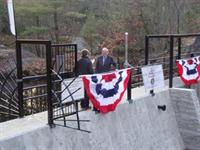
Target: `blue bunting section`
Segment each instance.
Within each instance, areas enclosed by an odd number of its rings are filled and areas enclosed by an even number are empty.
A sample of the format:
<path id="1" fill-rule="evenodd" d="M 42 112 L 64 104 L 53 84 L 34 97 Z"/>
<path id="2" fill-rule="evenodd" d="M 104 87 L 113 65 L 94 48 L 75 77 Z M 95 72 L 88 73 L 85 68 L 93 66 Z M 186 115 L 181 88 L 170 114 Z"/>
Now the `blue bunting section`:
<path id="1" fill-rule="evenodd" d="M 186 85 L 196 84 L 197 83 L 199 78 L 200 78 L 200 56 L 196 56 L 198 57 L 194 57 L 189 59 L 185 59 L 177 60 L 176 63 L 178 70 L 178 74 L 179 74 L 181 79 L 184 83 Z"/>

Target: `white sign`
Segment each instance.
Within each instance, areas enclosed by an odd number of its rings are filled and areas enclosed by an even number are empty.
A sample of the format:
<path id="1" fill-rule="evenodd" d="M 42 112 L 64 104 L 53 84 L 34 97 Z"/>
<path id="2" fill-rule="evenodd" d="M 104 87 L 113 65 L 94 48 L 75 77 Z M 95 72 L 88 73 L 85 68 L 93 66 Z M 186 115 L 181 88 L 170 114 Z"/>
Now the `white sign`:
<path id="1" fill-rule="evenodd" d="M 82 88 L 76 92 L 72 95 L 74 99 L 75 100 L 84 98 L 84 88 L 83 83 L 81 78 L 77 78 L 69 87 L 70 92 L 72 93 L 78 89 L 78 88 Z M 72 78 L 68 79 L 67 79 L 62 82 L 61 87 L 61 91 L 65 90 L 64 91 L 61 96 L 61 98 L 63 102 L 64 103 L 72 101 L 72 98 L 71 97 L 67 97 L 70 95 L 67 89 L 65 89 L 67 87 L 64 85 L 67 85 L 74 79 Z"/>
<path id="2" fill-rule="evenodd" d="M 145 89 L 163 88 L 164 88 L 165 84 L 164 83 L 164 78 L 162 65 L 154 65 L 150 66 L 146 66 L 142 68 L 142 73 L 144 85 Z"/>

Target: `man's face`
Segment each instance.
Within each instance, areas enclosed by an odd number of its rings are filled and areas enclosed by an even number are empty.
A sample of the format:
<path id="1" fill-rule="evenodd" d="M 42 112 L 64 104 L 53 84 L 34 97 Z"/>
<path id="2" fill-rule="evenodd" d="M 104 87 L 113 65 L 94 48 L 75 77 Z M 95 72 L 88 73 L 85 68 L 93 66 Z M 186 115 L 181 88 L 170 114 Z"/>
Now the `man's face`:
<path id="1" fill-rule="evenodd" d="M 109 52 L 107 48 L 103 48 L 102 50 L 102 54 L 103 56 L 107 56 Z"/>

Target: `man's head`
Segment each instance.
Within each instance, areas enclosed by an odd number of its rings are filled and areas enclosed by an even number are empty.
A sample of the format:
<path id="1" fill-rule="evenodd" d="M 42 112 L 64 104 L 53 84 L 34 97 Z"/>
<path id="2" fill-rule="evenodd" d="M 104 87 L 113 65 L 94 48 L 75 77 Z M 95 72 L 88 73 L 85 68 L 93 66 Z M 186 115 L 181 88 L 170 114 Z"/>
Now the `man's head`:
<path id="1" fill-rule="evenodd" d="M 89 52 L 90 51 L 86 49 L 82 49 L 81 51 L 82 57 L 84 57 L 88 56 Z"/>
<path id="2" fill-rule="evenodd" d="M 109 53 L 109 52 L 108 48 L 104 47 L 103 49 L 102 47 L 102 54 L 103 56 L 107 56 Z"/>

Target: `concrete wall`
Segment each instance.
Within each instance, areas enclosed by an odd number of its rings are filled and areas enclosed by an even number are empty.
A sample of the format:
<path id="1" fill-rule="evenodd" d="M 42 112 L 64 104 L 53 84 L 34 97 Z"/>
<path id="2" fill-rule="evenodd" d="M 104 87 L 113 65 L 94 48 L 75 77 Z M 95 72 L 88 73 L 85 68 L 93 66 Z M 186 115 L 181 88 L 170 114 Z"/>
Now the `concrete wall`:
<path id="1" fill-rule="evenodd" d="M 105 115 L 99 114 L 96 115 L 94 112 L 90 111 L 80 113 L 80 119 L 90 119 L 90 122 L 81 123 L 81 128 L 87 130 L 92 131 L 89 133 L 68 128 L 57 126 L 55 128 L 51 129 L 46 125 L 36 130 L 20 134 L 16 137 L 5 139 L 7 140 L 2 139 L 0 142 L 0 150 L 183 150 L 185 147 L 181 138 L 176 120 L 176 116 L 170 100 L 169 91 L 167 90 L 156 94 L 155 98 L 150 96 L 135 100 L 132 104 L 121 104 L 115 112 L 109 113 Z M 166 105 L 167 107 L 165 112 L 157 109 L 157 105 Z M 76 127 L 76 123 L 71 122 L 66 125 Z"/>
<path id="2" fill-rule="evenodd" d="M 196 92 L 198 99 L 200 99 L 200 81 L 199 83 L 192 85 L 191 84 L 191 89 L 194 89 Z"/>
<path id="3" fill-rule="evenodd" d="M 176 117 L 176 118 L 180 132 L 181 135 L 186 148 L 186 149 L 193 150 L 200 150 L 200 109 L 199 100 L 197 96 L 196 91 L 193 89 L 185 89 L 181 88 L 183 89 L 172 89 L 170 90 L 171 100 L 175 111 Z"/>

